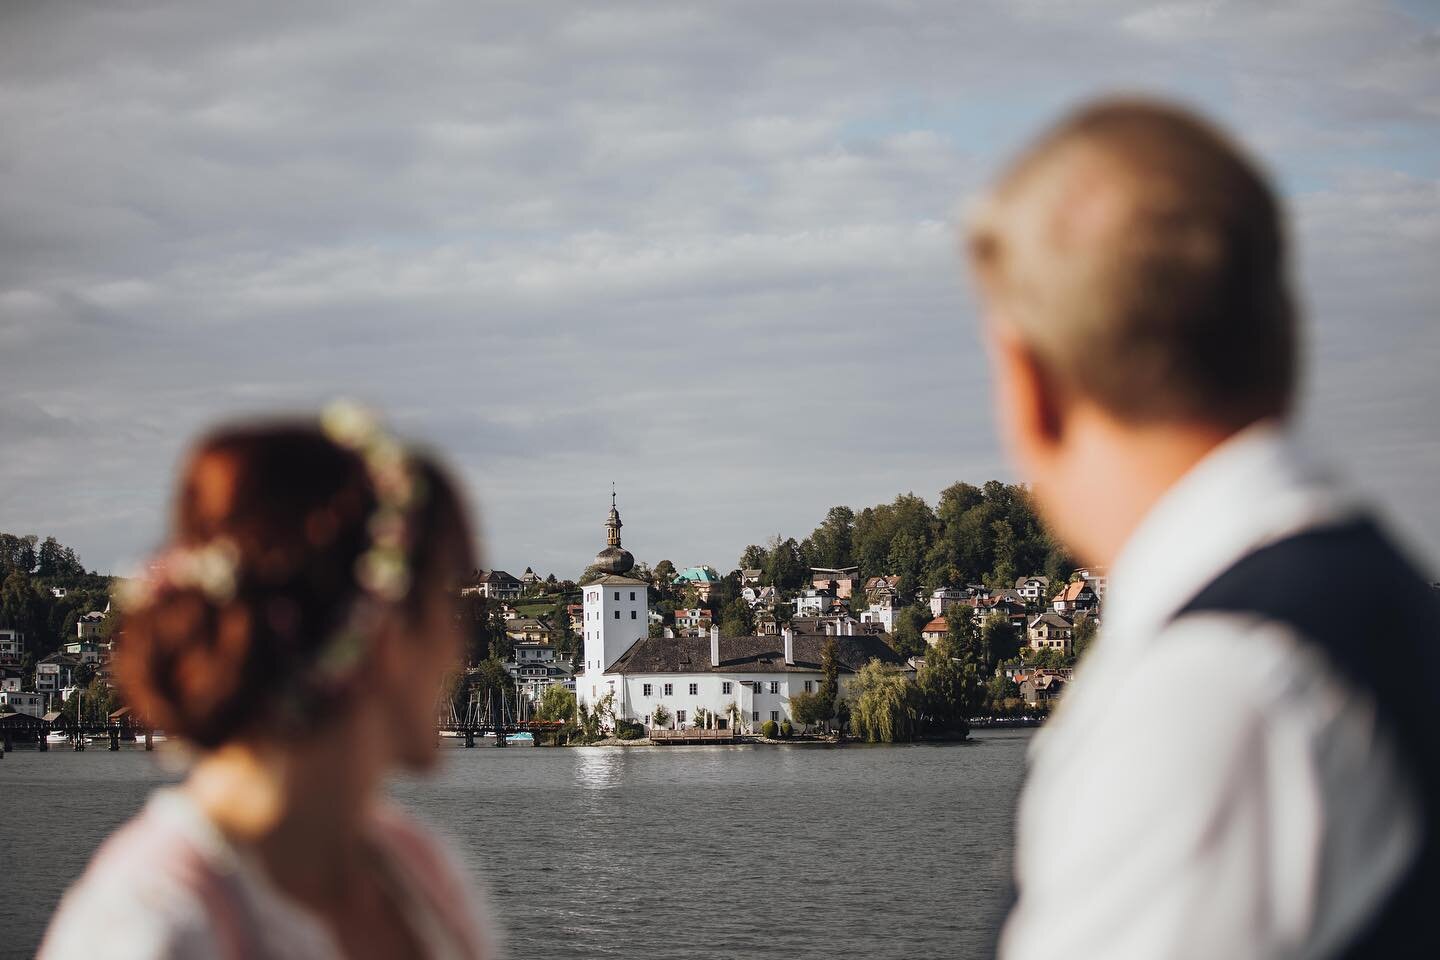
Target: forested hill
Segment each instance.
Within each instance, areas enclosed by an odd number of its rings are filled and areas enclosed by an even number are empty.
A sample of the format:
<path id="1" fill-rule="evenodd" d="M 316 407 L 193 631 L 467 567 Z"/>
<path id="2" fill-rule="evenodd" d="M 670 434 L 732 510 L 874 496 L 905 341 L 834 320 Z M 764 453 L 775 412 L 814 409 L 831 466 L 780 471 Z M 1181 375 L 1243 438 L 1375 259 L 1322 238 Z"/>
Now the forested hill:
<path id="1" fill-rule="evenodd" d="M 37 536 L 0 533 L 0 626 L 20 630 L 25 636 L 27 656 L 31 661 L 54 651 L 64 639 L 76 636 L 75 620 L 92 610 L 104 610 L 109 600 L 110 577 L 86 570 L 75 551 L 50 536 L 42 540 Z M 56 592 L 64 592 L 63 598 L 55 596 Z"/>
<path id="2" fill-rule="evenodd" d="M 902 596 L 943 586 L 978 582 L 1012 588 L 1017 577 L 1039 573 L 1063 582 L 1075 565 L 1042 527 L 1025 487 L 991 480 L 981 487 L 959 482 L 942 491 L 935 507 L 913 493 L 897 496 L 893 502 L 855 510 L 847 506 L 831 507 L 818 527 L 802 539 L 773 537 L 766 546 L 748 546 L 739 559 L 739 567 L 764 570 L 765 580 L 782 589 L 795 589 L 808 581 L 808 568 L 859 566 L 861 576 L 900 575 Z"/>

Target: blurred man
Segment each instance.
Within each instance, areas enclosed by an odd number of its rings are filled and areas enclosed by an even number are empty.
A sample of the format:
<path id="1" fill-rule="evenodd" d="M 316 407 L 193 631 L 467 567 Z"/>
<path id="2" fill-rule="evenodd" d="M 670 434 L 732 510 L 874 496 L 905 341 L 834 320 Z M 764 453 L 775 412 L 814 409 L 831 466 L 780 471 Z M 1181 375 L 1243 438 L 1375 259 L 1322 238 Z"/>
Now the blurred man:
<path id="1" fill-rule="evenodd" d="M 1434 594 L 1362 510 L 1301 455 L 1287 434 L 1297 377 L 1297 329 L 1277 202 L 1263 178 L 1235 146 L 1204 122 L 1165 104 L 1115 100 L 1084 107 L 1042 138 L 1006 171 L 976 219 L 968 246 L 986 303 L 985 325 L 1002 433 L 1051 527 L 1082 562 L 1110 567 L 1101 634 L 1053 719 L 1034 741 L 1018 822 L 1017 901 L 1000 941 L 1005 958 L 1205 958 L 1383 956 L 1427 942 L 1426 915 L 1440 906 L 1436 836 L 1440 730 Z"/>

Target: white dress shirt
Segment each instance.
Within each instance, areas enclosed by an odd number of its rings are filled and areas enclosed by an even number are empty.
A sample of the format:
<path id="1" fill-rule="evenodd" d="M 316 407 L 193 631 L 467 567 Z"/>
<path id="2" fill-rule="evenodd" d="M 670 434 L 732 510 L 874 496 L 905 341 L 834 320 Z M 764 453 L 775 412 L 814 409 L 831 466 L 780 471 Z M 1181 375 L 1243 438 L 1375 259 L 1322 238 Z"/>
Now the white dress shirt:
<path id="1" fill-rule="evenodd" d="M 1342 519 L 1357 506 L 1303 458 L 1278 427 L 1261 424 L 1218 447 L 1167 492 L 1134 533 L 1111 570 L 1101 633 L 1051 719 L 1033 740 L 1017 824 L 1017 903 L 1003 931 L 999 952 L 1006 960 L 1208 958 L 1320 958 L 1334 954 L 1392 888 L 1418 848 L 1422 821 L 1415 788 L 1387 738 L 1376 731 L 1374 706 L 1367 694 L 1348 687 L 1315 650 L 1282 625 L 1230 613 L 1175 615 L 1196 593 L 1245 554 L 1307 528 Z M 1318 603 L 1356 602 L 1356 597 L 1320 597 Z"/>

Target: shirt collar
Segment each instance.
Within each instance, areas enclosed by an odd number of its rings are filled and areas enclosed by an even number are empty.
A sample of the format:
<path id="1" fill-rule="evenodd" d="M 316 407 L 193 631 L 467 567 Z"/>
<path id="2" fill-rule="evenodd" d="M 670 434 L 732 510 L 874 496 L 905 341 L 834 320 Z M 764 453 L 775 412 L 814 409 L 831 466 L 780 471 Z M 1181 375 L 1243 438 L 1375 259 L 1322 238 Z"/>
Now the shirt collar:
<path id="1" fill-rule="evenodd" d="M 1192 596 L 1246 553 L 1306 528 L 1337 520 L 1354 510 L 1354 503 L 1341 494 L 1327 472 L 1303 454 L 1284 426 L 1269 420 L 1244 429 L 1214 448 L 1163 495 L 1128 539 L 1110 572 L 1103 644 L 1113 651 L 1131 652 L 1160 629 Z"/>

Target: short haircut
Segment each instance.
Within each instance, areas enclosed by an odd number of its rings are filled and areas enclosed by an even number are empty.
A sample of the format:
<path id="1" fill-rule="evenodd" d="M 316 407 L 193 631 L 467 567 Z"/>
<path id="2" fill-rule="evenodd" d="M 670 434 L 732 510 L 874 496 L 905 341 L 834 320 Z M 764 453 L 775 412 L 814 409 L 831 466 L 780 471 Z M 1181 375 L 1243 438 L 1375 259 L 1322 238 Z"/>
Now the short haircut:
<path id="1" fill-rule="evenodd" d="M 1040 137 L 1005 171 L 974 219 L 968 243 L 977 274 L 1000 322 L 1013 328 L 1063 389 L 1079 393 L 1128 422 L 1187 421 L 1239 426 L 1289 412 L 1295 390 L 1297 338 L 1278 203 L 1261 173 L 1224 135 L 1192 113 L 1173 105 L 1146 99 L 1114 98 L 1086 104 Z"/>

